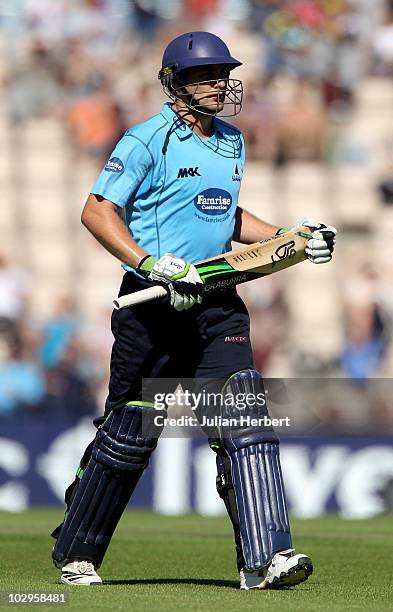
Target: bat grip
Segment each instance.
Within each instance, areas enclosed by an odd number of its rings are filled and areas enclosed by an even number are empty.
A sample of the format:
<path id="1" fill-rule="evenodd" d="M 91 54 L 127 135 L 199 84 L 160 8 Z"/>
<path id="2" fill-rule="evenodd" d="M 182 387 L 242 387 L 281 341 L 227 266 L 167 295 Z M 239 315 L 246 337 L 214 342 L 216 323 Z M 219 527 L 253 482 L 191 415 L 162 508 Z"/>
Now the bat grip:
<path id="1" fill-rule="evenodd" d="M 114 308 L 117 310 L 126 307 L 131 306 L 153 300 L 166 296 L 168 293 L 164 287 L 160 285 L 154 285 L 154 286 L 138 291 L 134 293 L 124 295 L 120 297 L 113 301 Z"/>

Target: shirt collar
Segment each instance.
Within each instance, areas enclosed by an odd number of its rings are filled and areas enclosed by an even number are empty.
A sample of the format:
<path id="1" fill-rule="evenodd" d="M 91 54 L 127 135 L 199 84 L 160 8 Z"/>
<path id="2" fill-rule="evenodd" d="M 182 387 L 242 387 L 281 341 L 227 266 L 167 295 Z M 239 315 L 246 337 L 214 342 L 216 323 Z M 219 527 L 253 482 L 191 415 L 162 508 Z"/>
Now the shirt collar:
<path id="1" fill-rule="evenodd" d="M 188 125 L 172 108 L 170 103 L 164 103 L 161 113 L 165 118 L 168 122 L 169 126 L 173 126 L 172 131 L 177 135 L 180 140 L 183 140 L 191 135 L 192 135 L 192 130 Z"/>
<path id="2" fill-rule="evenodd" d="M 181 141 L 193 134 L 193 132 L 189 126 L 172 108 L 171 103 L 167 102 L 163 106 L 161 113 L 167 120 L 170 125 L 174 125 L 173 130 Z M 216 121 L 213 118 L 214 132 L 217 136 L 223 136 L 223 132 Z"/>

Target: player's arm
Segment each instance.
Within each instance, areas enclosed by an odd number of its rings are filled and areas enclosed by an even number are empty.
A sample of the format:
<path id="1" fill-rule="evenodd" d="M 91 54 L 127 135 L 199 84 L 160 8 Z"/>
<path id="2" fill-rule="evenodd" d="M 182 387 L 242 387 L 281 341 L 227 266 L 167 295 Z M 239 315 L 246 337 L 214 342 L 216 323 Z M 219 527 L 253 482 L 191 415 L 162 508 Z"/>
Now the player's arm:
<path id="1" fill-rule="evenodd" d="M 256 242 L 274 237 L 280 228 L 264 221 L 253 214 L 245 210 L 238 206 L 236 212 L 235 228 L 233 238 L 236 241 L 245 244 L 251 244 Z"/>
<path id="2" fill-rule="evenodd" d="M 147 253 L 135 242 L 118 214 L 118 207 L 112 202 L 98 195 L 90 194 L 83 209 L 81 220 L 83 224 L 101 244 L 104 248 L 121 261 L 136 269 L 138 273 L 153 281 L 167 285 L 170 297 L 170 303 L 177 310 L 185 310 L 202 301 L 203 285 L 199 275 L 194 265 L 170 254 L 165 254 L 158 260 Z"/>
<path id="3" fill-rule="evenodd" d="M 99 242 L 103 247 L 122 262 L 136 268 L 142 259 L 148 255 L 143 249 L 139 247 L 132 237 L 118 214 L 118 207 L 112 202 L 98 195 L 90 194 L 83 209 L 81 219 L 82 223 Z"/>

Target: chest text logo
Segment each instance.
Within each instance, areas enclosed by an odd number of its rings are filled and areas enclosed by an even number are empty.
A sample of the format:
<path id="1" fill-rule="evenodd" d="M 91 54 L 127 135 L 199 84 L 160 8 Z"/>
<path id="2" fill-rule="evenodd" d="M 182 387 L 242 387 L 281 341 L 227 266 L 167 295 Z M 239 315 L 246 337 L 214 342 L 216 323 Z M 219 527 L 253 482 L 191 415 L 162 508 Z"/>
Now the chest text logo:
<path id="1" fill-rule="evenodd" d="M 199 167 L 192 167 L 190 168 L 180 168 L 178 172 L 177 178 L 186 178 L 190 177 L 201 176 L 199 172 Z"/>

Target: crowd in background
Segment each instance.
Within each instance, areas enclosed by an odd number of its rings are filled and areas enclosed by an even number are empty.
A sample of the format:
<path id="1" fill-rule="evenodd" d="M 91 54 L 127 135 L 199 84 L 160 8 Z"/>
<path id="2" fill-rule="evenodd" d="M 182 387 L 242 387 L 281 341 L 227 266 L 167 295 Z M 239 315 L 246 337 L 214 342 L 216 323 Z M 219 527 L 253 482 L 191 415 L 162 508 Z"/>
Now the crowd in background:
<path id="1" fill-rule="evenodd" d="M 81 153 L 95 157 L 101 162 L 125 127 L 136 123 L 156 112 L 159 87 L 155 77 L 165 42 L 173 36 L 187 29 L 211 29 L 232 39 L 236 37 L 236 31 L 255 33 L 261 50 L 258 70 L 249 75 L 245 92 L 247 113 L 243 113 L 235 120 L 247 137 L 249 157 L 271 160 L 279 166 L 292 158 L 323 159 L 332 154 L 329 144 L 329 118 L 339 121 L 347 115 L 356 101 L 356 87 L 366 72 L 390 74 L 393 63 L 393 5 L 376 0 L 372 3 L 360 0 L 211 0 L 198 1 L 186 0 L 60 0 L 54 3 L 48 0 L 22 0 L 13 4 L 15 12 L 1 18 L 3 42 L 8 52 L 8 69 L 4 79 L 14 122 L 22 122 L 34 114 L 61 113 L 67 123 L 73 144 Z"/>
<path id="2" fill-rule="evenodd" d="M 89 326 L 85 323 L 82 328 L 78 312 L 69 296 L 60 296 L 55 303 L 52 316 L 41 321 L 29 311 L 29 297 L 32 287 L 28 276 L 24 271 L 14 267 L 4 258 L 0 258 L 0 417 L 11 416 L 16 413 L 40 414 L 46 417 L 78 417 L 88 414 L 94 414 L 97 409 L 97 400 L 95 392 L 104 374 L 104 362 L 100 360 L 100 338 L 102 334 L 98 329 L 92 344 L 88 345 Z M 110 339 L 105 348 L 105 359 L 109 357 Z"/>
<path id="3" fill-rule="evenodd" d="M 10 118 L 16 129 L 34 116 L 54 116 L 67 125 L 69 139 L 75 154 L 96 160 L 98 170 L 124 129 L 156 113 L 162 101 L 157 75 L 163 46 L 170 38 L 186 30 L 210 30 L 231 40 L 249 33 L 258 40 L 260 60 L 256 69 L 245 76 L 245 109 L 235 120 L 246 136 L 249 158 L 271 164 L 276 173 L 296 159 L 332 164 L 341 156 L 337 134 L 356 106 L 357 87 L 365 75 L 373 74 L 389 80 L 393 72 L 393 2 L 378 0 L 178 0 L 17 0 L 2 3 L 0 22 L 2 54 L 8 54 L 1 80 Z M 107 377 L 111 341 L 109 313 L 104 313 L 94 320 L 83 320 L 71 296 L 58 296 L 51 317 L 41 321 L 28 307 L 32 286 L 27 272 L 0 256 L 0 417 L 22 412 L 52 416 L 101 412 Z M 391 320 L 380 296 L 376 270 L 362 270 L 353 290 L 348 286 L 344 312 L 347 341 L 333 363 L 308 368 L 305 376 L 326 374 L 350 380 L 355 392 L 364 397 L 367 380 L 377 375 L 390 341 Z M 286 301 L 279 283 L 273 281 L 262 295 L 251 299 L 256 366 L 263 372 L 285 333 Z M 379 431 L 392 424 L 392 412 L 384 389 L 377 407 L 373 427 Z M 332 406 L 321 407 L 326 427 L 340 419 Z M 392 196 L 389 175 L 380 188 L 385 202 Z M 370 428 L 370 418 L 363 418 L 364 426 Z"/>

